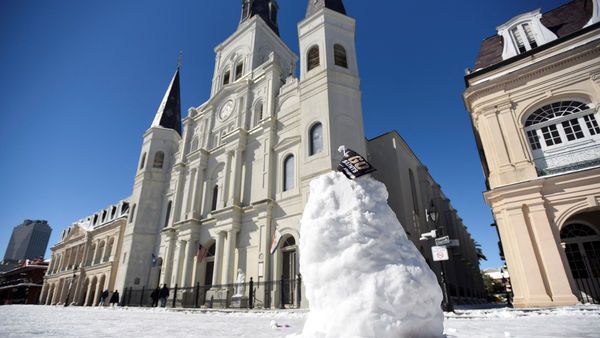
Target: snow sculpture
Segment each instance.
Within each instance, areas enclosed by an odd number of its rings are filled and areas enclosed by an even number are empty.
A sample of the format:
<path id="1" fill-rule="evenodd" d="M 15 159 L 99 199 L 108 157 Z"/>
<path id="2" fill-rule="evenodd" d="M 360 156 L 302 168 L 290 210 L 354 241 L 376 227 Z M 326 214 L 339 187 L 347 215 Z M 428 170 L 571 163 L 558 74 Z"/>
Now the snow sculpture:
<path id="1" fill-rule="evenodd" d="M 238 269 L 237 273 L 237 280 L 236 291 L 233 297 L 240 297 L 244 295 L 245 289 L 245 284 L 244 286 L 245 280 L 245 274 L 242 269 Z"/>
<path id="2" fill-rule="evenodd" d="M 388 193 L 385 185 L 366 175 L 353 181 L 338 172 L 331 172 L 311 181 L 310 194 L 301 222 L 300 247 L 300 265 L 310 309 L 301 337 L 309 338 L 359 337 L 396 338 L 437 338 L 443 336 L 443 313 L 441 309 L 442 293 L 436 278 L 417 249 L 407 237 L 395 214 L 387 204 Z"/>

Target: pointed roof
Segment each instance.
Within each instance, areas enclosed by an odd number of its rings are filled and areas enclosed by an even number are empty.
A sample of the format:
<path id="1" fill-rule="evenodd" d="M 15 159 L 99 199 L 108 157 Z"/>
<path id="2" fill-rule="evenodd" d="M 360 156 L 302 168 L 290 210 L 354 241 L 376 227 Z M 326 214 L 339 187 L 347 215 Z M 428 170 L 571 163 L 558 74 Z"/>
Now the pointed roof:
<path id="1" fill-rule="evenodd" d="M 156 127 L 160 126 L 166 128 L 173 129 L 181 135 L 181 116 L 180 93 L 180 86 L 179 67 L 178 67 L 173 77 L 152 123 L 151 127 Z"/>
<path id="2" fill-rule="evenodd" d="M 274 32 L 279 35 L 278 25 L 277 21 L 278 5 L 276 0 L 242 0 L 242 13 L 240 23 L 241 24 L 247 20 L 255 16 L 260 16 Z"/>
<path id="3" fill-rule="evenodd" d="M 342 0 L 308 0 L 308 5 L 306 13 L 306 18 L 311 16 L 323 8 L 327 8 L 345 15 L 347 14 Z"/>

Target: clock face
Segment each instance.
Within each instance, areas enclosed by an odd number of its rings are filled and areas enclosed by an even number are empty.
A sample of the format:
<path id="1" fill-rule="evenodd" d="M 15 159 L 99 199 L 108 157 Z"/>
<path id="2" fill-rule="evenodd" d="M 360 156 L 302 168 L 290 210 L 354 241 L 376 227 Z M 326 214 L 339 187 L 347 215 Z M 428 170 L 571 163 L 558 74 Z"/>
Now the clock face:
<path id="1" fill-rule="evenodd" d="M 233 111 L 234 107 L 234 102 L 231 100 L 229 100 L 223 105 L 219 113 L 219 117 L 221 120 L 225 120 L 230 116 Z"/>

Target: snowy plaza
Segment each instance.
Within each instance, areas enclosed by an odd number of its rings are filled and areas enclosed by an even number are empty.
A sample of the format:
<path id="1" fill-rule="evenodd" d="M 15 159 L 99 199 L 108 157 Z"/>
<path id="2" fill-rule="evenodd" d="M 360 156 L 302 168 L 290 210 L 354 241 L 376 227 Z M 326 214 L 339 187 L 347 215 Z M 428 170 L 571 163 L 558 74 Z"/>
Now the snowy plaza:
<path id="1" fill-rule="evenodd" d="M 105 308 L 13 305 L 0 307 L 0 337 L 30 337 L 34 336 L 53 337 L 206 337 L 214 338 L 243 337 L 264 338 L 294 336 L 302 331 L 307 312 L 303 310 L 291 311 L 228 311 L 173 310 L 167 309 L 129 308 Z M 483 310 L 470 310 L 458 309 L 455 314 L 446 314 L 444 325 L 445 338 L 540 337 L 597 337 L 600 330 L 600 306 L 577 306 L 555 309 L 521 310 L 502 308 Z"/>

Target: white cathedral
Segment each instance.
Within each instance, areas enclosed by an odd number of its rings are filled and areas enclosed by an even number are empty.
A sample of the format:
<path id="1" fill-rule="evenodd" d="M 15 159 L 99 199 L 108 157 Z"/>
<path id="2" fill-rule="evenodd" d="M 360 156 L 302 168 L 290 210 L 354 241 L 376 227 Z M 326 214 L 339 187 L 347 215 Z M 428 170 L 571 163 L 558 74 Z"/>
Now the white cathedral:
<path id="1" fill-rule="evenodd" d="M 282 279 L 293 280 L 299 275 L 297 247 L 301 217 L 312 179 L 336 168 L 341 158 L 338 147 L 344 145 L 368 157 L 378 170 L 374 175 L 390 189 L 390 203 L 412 240 L 431 264 L 430 244 L 418 241 L 419 235 L 436 227 L 425 220 L 425 209 L 433 202 L 442 212 L 448 233 L 461 240 L 461 246 L 453 249 L 456 259 L 449 267 L 450 294 L 456 298 L 479 299 L 484 295 L 474 243 L 449 201 L 411 150 L 395 131 L 369 141 L 364 137 L 360 84 L 355 45 L 355 20 L 347 15 L 342 0 L 309 0 L 305 19 L 298 24 L 300 60 L 299 79 L 295 75 L 298 58 L 279 37 L 277 18 L 278 6 L 276 0 L 244 0 L 239 28 L 215 49 L 216 58 L 210 98 L 204 104 L 188 109 L 188 115 L 181 123 L 179 89 L 179 68 L 175 74 L 151 126 L 145 133 L 132 194 L 128 199 L 84 219 L 65 230 L 59 243 L 52 248 L 52 259 L 41 297 L 43 304 L 54 304 L 72 301 L 78 305 L 94 305 L 103 289 L 155 288 L 159 285 L 183 288 L 199 285 L 208 286 L 202 299 L 219 298 L 242 273 L 247 283 L 251 276 L 259 289 L 264 282 Z M 256 292 L 255 297 L 267 306 L 300 303 L 291 296 L 277 298 L 279 283 L 270 288 Z M 282 235 L 277 250 L 271 254 L 272 238 L 276 232 Z M 200 247 L 207 251 L 204 260 L 196 259 Z"/>

